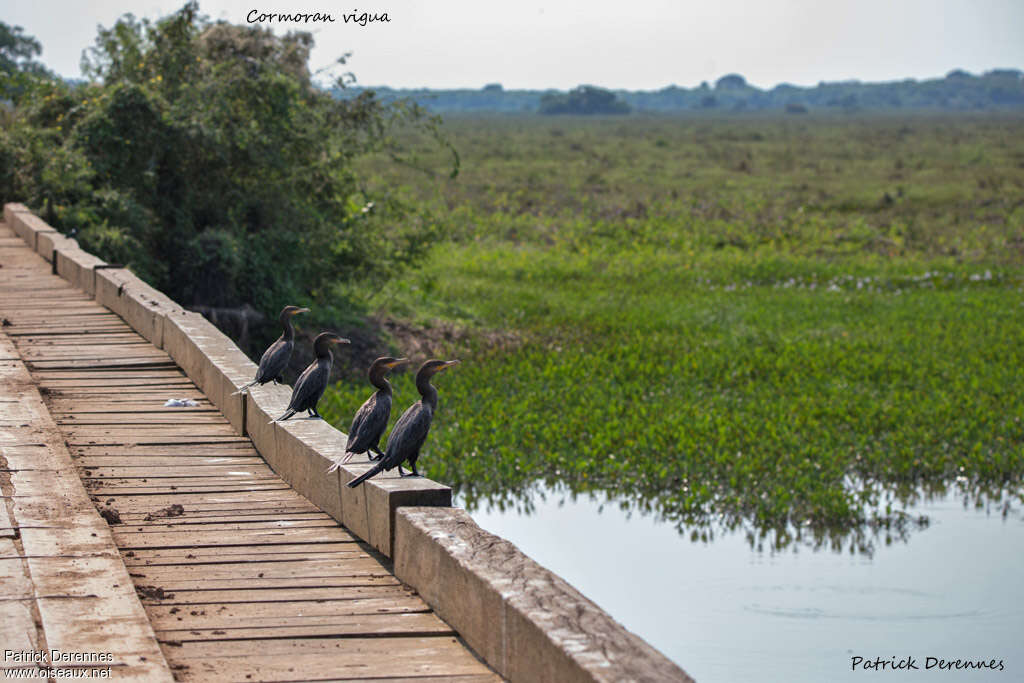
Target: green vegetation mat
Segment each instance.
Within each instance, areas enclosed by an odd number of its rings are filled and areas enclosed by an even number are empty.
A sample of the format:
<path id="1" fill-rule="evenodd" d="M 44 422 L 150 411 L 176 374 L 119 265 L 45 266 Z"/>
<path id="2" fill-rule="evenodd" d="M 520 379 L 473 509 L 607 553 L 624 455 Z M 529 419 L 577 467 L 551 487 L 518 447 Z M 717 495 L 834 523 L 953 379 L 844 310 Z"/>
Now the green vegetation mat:
<path id="1" fill-rule="evenodd" d="M 918 495 L 956 483 L 979 502 L 1020 499 L 1024 457 L 1021 342 L 1024 325 L 1024 121 L 1018 118 L 694 119 L 537 120 L 495 117 L 450 120 L 447 127 L 462 157 L 462 178 L 425 189 L 422 177 L 371 164 L 376 182 L 430 203 L 450 235 L 424 262 L 380 291 L 355 291 L 379 316 L 413 326 L 438 356 L 459 356 L 464 363 L 438 379 L 441 406 L 420 464 L 427 475 L 457 487 L 470 507 L 482 502 L 529 506 L 529 492 L 539 485 L 595 493 L 630 508 L 652 510 L 695 536 L 738 526 L 779 546 L 798 536 L 839 545 L 871 528 L 902 529 L 910 520 L 900 511 Z M 323 413 L 342 429 L 370 390 L 365 383 L 347 381 L 328 391 Z M 416 398 L 407 373 L 395 378 L 397 412 Z"/>

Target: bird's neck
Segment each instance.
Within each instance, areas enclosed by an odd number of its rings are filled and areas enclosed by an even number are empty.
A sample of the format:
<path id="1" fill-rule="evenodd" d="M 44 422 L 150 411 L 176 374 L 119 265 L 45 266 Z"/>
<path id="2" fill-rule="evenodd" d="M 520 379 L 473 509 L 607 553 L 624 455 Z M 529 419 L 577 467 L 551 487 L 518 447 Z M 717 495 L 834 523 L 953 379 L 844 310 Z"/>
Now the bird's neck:
<path id="1" fill-rule="evenodd" d="M 294 330 L 292 326 L 291 316 L 287 316 L 289 317 L 284 317 L 281 321 L 283 329 L 283 334 L 282 338 L 286 341 L 293 341 L 294 337 Z"/>
<path id="2" fill-rule="evenodd" d="M 388 394 L 392 394 L 392 388 L 389 381 L 382 375 L 376 374 L 371 374 L 369 378 L 371 384 L 381 392 Z"/>
<path id="3" fill-rule="evenodd" d="M 424 404 L 429 405 L 432 409 L 436 409 L 438 398 L 438 394 L 436 389 L 430 382 L 429 376 L 417 377 L 416 385 Z"/>

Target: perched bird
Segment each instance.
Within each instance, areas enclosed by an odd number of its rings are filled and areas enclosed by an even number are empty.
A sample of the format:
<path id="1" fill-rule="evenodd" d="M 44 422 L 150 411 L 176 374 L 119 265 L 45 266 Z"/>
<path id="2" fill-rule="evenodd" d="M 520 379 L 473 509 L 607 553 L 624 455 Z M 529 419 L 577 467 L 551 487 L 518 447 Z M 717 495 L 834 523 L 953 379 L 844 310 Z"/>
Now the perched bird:
<path id="1" fill-rule="evenodd" d="M 342 460 L 331 465 L 327 472 L 332 473 L 343 463 L 347 462 L 356 454 L 371 452 L 370 459 L 375 460 L 382 457 L 379 447 L 379 441 L 387 425 L 392 405 L 392 388 L 385 376 L 392 368 L 408 363 L 408 359 L 404 358 L 381 357 L 375 360 L 368 370 L 369 381 L 378 390 L 365 401 L 354 416 L 348 434 L 345 454 Z M 376 458 L 371 453 L 377 453 Z"/>
<path id="2" fill-rule="evenodd" d="M 356 487 L 369 478 L 383 471 L 388 471 L 398 466 L 399 476 L 405 476 L 401 467 L 401 462 L 408 461 L 413 476 L 419 476 L 416 465 L 420 450 L 427 436 L 438 401 L 437 389 L 429 382 L 435 373 L 442 372 L 460 361 L 427 360 L 419 369 L 416 376 L 416 383 L 421 399 L 408 408 L 396 423 L 389 436 L 385 453 L 375 466 L 352 481 L 348 483 L 348 487 Z"/>
<path id="3" fill-rule="evenodd" d="M 295 383 L 289 404 L 284 414 L 270 423 L 287 420 L 296 413 L 304 410 L 309 412 L 310 417 L 321 418 L 315 407 L 327 386 L 332 365 L 332 357 L 329 345 L 336 343 L 350 343 L 350 341 L 330 332 L 325 332 L 317 335 L 313 345 L 316 358 L 302 373 Z"/>
<path id="4" fill-rule="evenodd" d="M 271 381 L 278 382 L 289 361 L 294 344 L 294 332 L 291 319 L 294 315 L 310 312 L 310 309 L 289 305 L 283 308 L 280 314 L 279 321 L 283 328 L 283 334 L 265 351 L 260 360 L 255 380 L 246 384 L 231 395 L 243 394 L 251 387 L 257 384 L 263 385 Z"/>

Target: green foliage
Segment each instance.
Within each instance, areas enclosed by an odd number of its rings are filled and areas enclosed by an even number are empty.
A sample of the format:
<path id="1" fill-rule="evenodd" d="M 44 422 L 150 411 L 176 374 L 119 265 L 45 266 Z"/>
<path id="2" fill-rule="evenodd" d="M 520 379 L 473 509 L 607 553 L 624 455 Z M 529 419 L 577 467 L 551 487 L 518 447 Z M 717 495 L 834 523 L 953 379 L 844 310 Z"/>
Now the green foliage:
<path id="1" fill-rule="evenodd" d="M 127 15 L 110 28 L 103 28 L 82 63 L 92 82 L 74 88 L 57 80 L 40 84 L 21 102 L 5 132 L 0 150 L 13 150 L 18 175 L 5 181 L 4 196 L 22 199 L 62 230 L 78 237 L 84 247 L 111 261 L 123 263 L 185 305 L 236 307 L 247 303 L 262 311 L 277 311 L 286 303 L 319 303 L 318 313 L 330 314 L 329 295 L 337 282 L 366 277 L 378 282 L 421 255 L 439 230 L 437 222 L 388 191 L 369 188 L 353 170 L 353 161 L 371 151 L 400 156 L 394 133 L 405 127 L 418 128 L 438 140 L 436 122 L 415 105 L 400 102 L 384 105 L 368 93 L 341 101 L 314 85 L 306 65 L 313 38 L 304 32 L 277 37 L 266 29 L 209 22 L 192 2 L 174 14 L 154 22 Z"/>
<path id="2" fill-rule="evenodd" d="M 521 504 L 537 484 L 599 493 L 630 508 L 653 511 L 697 534 L 725 525 L 782 546 L 801 535 L 811 543 L 861 544 L 865 527 L 905 524 L 899 504 L 954 483 L 973 493 L 1021 495 L 1024 478 L 1024 411 L 1020 300 L 1024 285 L 1023 124 L 1019 118 L 817 118 L 812 115 L 796 121 L 615 120 L 457 119 L 449 122 L 464 159 L 464 174 L 433 200 L 449 206 L 453 242 L 438 246 L 427 262 L 378 293 L 367 293 L 376 309 L 418 324 L 439 357 L 459 356 L 463 364 L 439 380 L 441 406 L 420 468 L 459 489 L 468 503 Z M 331 420 L 343 429 L 368 391 L 365 382 L 345 382 L 325 396 Z M 415 393 L 408 376 L 396 378 L 396 407 L 409 404 Z M 466 332 L 449 342 L 434 332 L 455 322 Z M 380 166 L 378 182 L 403 183 Z"/>
<path id="3" fill-rule="evenodd" d="M 33 37 L 25 35 L 21 27 L 12 27 L 0 21 L 0 100 L 18 101 L 38 78 L 50 76 L 45 68 L 33 59 L 43 51 L 40 43 Z"/>

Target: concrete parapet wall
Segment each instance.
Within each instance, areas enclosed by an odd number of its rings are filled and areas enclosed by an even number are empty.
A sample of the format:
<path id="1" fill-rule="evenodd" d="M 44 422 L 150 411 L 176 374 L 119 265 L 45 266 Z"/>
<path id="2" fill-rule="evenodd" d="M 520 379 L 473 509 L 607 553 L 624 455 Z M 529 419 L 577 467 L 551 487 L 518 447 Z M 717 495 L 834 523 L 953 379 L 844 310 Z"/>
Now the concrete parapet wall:
<path id="1" fill-rule="evenodd" d="M 28 211 L 12 210 L 13 217 L 12 228 L 33 250 L 37 250 L 37 236 L 41 233 L 58 233 L 58 231 L 50 226 L 40 218 Z"/>
<path id="2" fill-rule="evenodd" d="M 94 267 L 95 298 L 98 302 L 119 315 L 134 329 L 158 348 L 164 348 L 164 322 L 170 313 L 183 310 L 166 295 L 150 286 L 125 268 L 106 268 L 98 269 Z"/>
<path id="3" fill-rule="evenodd" d="M 5 204 L 4 219 L 35 250 L 54 264 L 55 272 L 105 305 L 156 346 L 163 349 L 226 417 L 239 435 L 248 436 L 272 469 L 309 500 L 383 554 L 394 559 L 396 576 L 416 589 L 439 614 L 448 621 L 490 666 L 513 681 L 690 681 L 684 672 L 638 637 L 628 631 L 558 577 L 529 559 L 511 544 L 480 529 L 464 510 L 453 509 L 451 488 L 425 478 L 400 478 L 396 471 L 381 474 L 352 490 L 345 485 L 372 465 L 361 455 L 328 475 L 328 466 L 343 455 L 347 436 L 323 421 L 294 418 L 283 423 L 269 423 L 285 411 L 292 388 L 271 384 L 251 387 L 245 395 L 235 392 L 255 377 L 257 366 L 225 335 L 199 313 L 187 311 L 124 268 L 110 266 L 80 248 L 75 240 L 62 236 L 20 204 Z"/>
<path id="4" fill-rule="evenodd" d="M 10 226 L 12 230 L 14 229 L 15 219 L 15 214 L 22 212 L 30 212 L 30 210 L 22 204 L 18 203 L 8 203 L 4 205 L 4 222 Z"/>
<path id="5" fill-rule="evenodd" d="M 456 629 L 473 649 L 503 676 L 512 681 L 647 681 L 693 681 L 683 670 L 620 624 L 558 576 L 534 562 L 511 543 L 481 529 L 463 509 L 405 507 L 397 511 L 394 556 L 395 576 L 416 589 L 438 614 Z"/>
<path id="6" fill-rule="evenodd" d="M 54 262 L 54 252 L 58 246 L 63 249 L 78 249 L 78 242 L 57 232 L 41 232 L 37 234 L 37 241 L 36 250 L 43 258 L 52 263 Z"/>
<path id="7" fill-rule="evenodd" d="M 72 249 L 69 244 L 64 244 L 55 249 L 53 255 L 55 269 L 56 273 L 89 295 L 95 296 L 95 275 L 97 267 L 106 266 L 105 262 L 97 257 L 76 247 Z"/>

